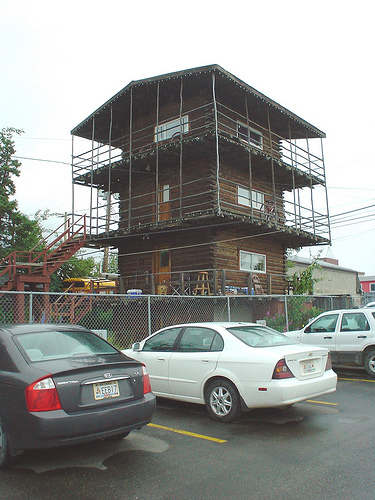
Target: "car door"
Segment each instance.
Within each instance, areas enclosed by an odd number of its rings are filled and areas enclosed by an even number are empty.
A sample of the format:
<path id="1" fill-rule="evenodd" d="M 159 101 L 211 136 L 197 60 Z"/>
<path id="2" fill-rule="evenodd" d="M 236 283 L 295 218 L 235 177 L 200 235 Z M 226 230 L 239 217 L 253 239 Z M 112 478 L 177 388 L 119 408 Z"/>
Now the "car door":
<path id="1" fill-rule="evenodd" d="M 360 352 L 370 343 L 371 337 L 371 332 L 370 325 L 365 313 L 360 311 L 343 312 L 339 331 L 337 335 L 336 350 L 342 352 L 345 356 L 350 353 L 356 353 Z"/>
<path id="2" fill-rule="evenodd" d="M 332 313 L 328 314 L 324 314 L 320 316 L 306 327 L 305 327 L 301 333 L 301 337 L 300 341 L 305 344 L 309 344 L 328 348 L 333 353 L 336 349 L 336 338 L 339 321 L 339 313 Z"/>
<path id="3" fill-rule="evenodd" d="M 190 326 L 185 328 L 175 350 L 170 357 L 169 366 L 169 387 L 171 394 L 191 400 L 197 399 L 202 397 L 202 384 L 215 370 L 224 345 L 221 336 L 213 329 L 201 327 Z"/>
<path id="4" fill-rule="evenodd" d="M 150 377 L 151 387 L 152 391 L 158 395 L 169 394 L 169 388 L 168 375 L 170 358 L 177 338 L 181 329 L 180 327 L 168 328 L 157 333 L 148 339 L 144 344 L 141 351 L 134 353 L 134 357 L 145 364 Z"/>

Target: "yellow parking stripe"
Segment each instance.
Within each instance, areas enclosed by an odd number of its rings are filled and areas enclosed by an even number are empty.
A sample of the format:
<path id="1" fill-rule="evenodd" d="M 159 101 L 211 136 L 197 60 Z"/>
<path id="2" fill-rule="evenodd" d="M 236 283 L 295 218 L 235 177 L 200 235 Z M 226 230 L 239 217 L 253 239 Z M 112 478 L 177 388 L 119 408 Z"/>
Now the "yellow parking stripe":
<path id="1" fill-rule="evenodd" d="M 375 380 L 364 379 L 360 379 L 348 378 L 339 377 L 338 380 L 349 381 L 357 381 L 364 382 L 375 383 Z"/>
<path id="2" fill-rule="evenodd" d="M 148 426 L 165 430 L 197 438 L 215 442 L 218 443 L 225 443 L 228 441 L 226 440 L 220 439 L 194 433 L 177 429 L 171 428 L 157 424 L 149 423 Z"/>
<path id="3" fill-rule="evenodd" d="M 332 405 L 337 406 L 338 404 L 339 403 L 326 402 L 322 401 L 310 400 L 306 400 L 306 402 L 317 404 L 330 405 Z"/>

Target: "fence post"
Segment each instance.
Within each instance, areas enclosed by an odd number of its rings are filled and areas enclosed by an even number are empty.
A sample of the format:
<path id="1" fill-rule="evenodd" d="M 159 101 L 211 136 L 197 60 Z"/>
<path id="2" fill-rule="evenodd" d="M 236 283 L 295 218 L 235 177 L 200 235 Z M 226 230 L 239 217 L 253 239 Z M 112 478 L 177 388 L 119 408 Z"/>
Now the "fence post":
<path id="1" fill-rule="evenodd" d="M 289 327 L 288 312 L 287 299 L 287 295 L 284 295 L 285 311 L 286 328 L 286 331 L 289 331 Z"/>
<path id="2" fill-rule="evenodd" d="M 30 292 L 29 299 L 29 323 L 32 324 L 33 322 L 33 296 L 32 292 Z"/>
<path id="3" fill-rule="evenodd" d="M 148 330 L 150 336 L 151 334 L 151 315 L 151 295 L 148 295 L 147 299 L 148 301 Z"/>
<path id="4" fill-rule="evenodd" d="M 227 303 L 228 317 L 228 321 L 231 321 L 231 317 L 230 302 L 230 297 L 228 294 L 227 299 Z"/>

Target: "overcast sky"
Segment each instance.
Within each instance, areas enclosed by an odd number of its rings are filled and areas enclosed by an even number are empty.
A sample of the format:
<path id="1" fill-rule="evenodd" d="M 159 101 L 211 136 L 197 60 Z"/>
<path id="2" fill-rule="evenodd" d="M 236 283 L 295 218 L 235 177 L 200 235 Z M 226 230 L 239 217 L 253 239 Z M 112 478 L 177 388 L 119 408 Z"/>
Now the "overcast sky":
<path id="1" fill-rule="evenodd" d="M 339 259 L 339 265 L 375 276 L 375 261 L 374 114 L 374 51 L 373 18 L 370 1 L 304 0 L 179 1 L 73 0 L 0 0 L 0 66 L 1 70 L 0 127 L 17 127 L 26 132 L 16 139 L 17 156 L 22 158 L 21 175 L 16 184 L 20 210 L 32 217 L 38 209 L 59 213 L 71 212 L 71 129 L 131 81 L 204 65 L 217 64 L 326 133 L 324 149 L 332 230 L 332 247 L 323 247 L 322 254 Z M 314 256 L 320 247 L 310 249 Z"/>

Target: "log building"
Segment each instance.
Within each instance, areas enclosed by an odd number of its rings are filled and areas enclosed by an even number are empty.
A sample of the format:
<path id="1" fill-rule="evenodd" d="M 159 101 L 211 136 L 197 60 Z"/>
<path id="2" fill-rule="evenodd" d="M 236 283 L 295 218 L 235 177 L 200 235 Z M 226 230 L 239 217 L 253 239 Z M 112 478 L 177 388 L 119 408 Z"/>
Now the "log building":
<path id="1" fill-rule="evenodd" d="M 213 294 L 238 292 L 280 294 L 285 293 L 286 249 L 306 246 L 330 244 L 330 233 L 325 168 L 322 146 L 323 132 L 229 73 L 217 64 L 132 82 L 73 129 L 73 157 L 72 170 L 73 192 L 77 185 L 87 186 L 88 214 L 87 242 L 91 245 L 117 248 L 119 257 L 119 271 L 126 289 L 139 288 L 145 293 Z"/>

